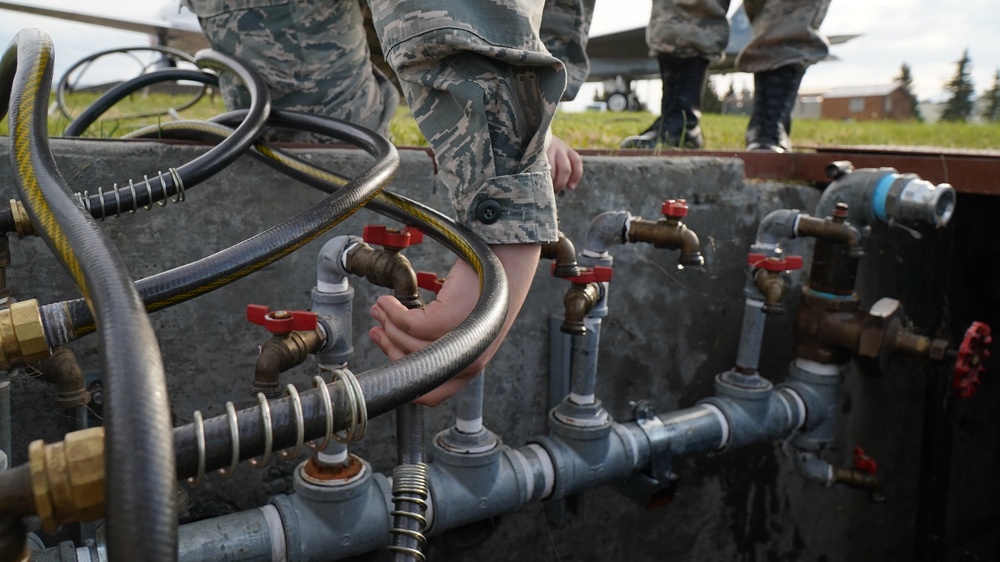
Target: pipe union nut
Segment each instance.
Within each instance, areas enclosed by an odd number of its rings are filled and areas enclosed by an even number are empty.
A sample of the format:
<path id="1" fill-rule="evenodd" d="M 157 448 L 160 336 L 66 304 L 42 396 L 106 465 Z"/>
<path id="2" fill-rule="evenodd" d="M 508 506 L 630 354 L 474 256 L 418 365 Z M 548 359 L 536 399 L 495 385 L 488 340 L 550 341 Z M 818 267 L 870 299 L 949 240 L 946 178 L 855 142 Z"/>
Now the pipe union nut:
<path id="1" fill-rule="evenodd" d="M 8 309 L 0 311 L 0 368 L 8 369 L 24 361 L 37 361 L 50 355 L 48 343 L 45 337 L 44 329 L 37 300 L 31 300 L 13 303 Z"/>
<path id="2" fill-rule="evenodd" d="M 61 524 L 73 521 L 85 521 L 97 519 L 104 514 L 105 478 L 104 455 L 104 427 L 96 427 L 67 434 L 63 442 L 46 445 L 42 440 L 33 441 L 29 447 L 29 456 L 32 490 L 37 512 L 45 532 L 54 532 Z"/>

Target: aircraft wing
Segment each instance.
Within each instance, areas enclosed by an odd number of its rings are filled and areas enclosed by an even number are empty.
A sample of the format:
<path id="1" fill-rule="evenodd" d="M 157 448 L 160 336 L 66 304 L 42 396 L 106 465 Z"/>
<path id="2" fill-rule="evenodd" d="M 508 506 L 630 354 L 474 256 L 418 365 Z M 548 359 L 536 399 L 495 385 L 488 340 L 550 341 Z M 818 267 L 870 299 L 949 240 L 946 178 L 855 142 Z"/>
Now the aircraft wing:
<path id="1" fill-rule="evenodd" d="M 196 22 L 190 23 L 180 19 L 158 19 L 140 20 L 116 18 L 81 12 L 48 8 L 22 3 L 0 1 L 0 9 L 95 25 L 146 34 L 157 38 L 160 45 L 168 46 L 191 53 L 209 46 L 206 39 Z"/>

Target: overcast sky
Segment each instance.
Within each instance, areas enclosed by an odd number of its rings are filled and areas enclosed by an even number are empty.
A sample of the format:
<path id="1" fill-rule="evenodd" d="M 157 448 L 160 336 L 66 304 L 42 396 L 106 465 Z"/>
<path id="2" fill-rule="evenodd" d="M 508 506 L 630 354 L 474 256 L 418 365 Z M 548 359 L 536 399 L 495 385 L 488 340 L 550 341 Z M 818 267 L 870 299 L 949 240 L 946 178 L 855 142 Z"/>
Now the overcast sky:
<path id="1" fill-rule="evenodd" d="M 898 74 L 902 62 L 910 64 L 916 91 L 920 99 L 940 99 L 945 97 L 944 85 L 953 75 L 964 50 L 968 48 L 972 62 L 972 76 L 978 95 L 990 88 L 1000 64 L 1000 0 L 834 0 L 822 29 L 829 34 L 863 34 L 849 43 L 833 47 L 832 53 L 841 60 L 818 64 L 809 70 L 803 82 L 803 90 L 820 90 L 831 87 L 887 84 Z M 56 46 L 56 80 L 72 62 L 88 54 L 107 48 L 148 44 L 148 38 L 142 35 L 62 22 L 53 19 L 1 11 L 0 31 L 7 42 L 22 27 L 37 27 L 52 36 Z M 598 0 L 592 31 L 594 35 L 645 25 L 649 12 L 649 0 Z M 155 0 L 102 0 L 98 2 L 84 2 L 80 0 L 33 0 L 34 5 L 91 11 L 105 15 L 134 18 L 153 18 L 165 3 Z M 743 84 L 752 85 L 752 76 L 734 74 L 721 78 L 722 89 L 726 89 L 731 78 L 739 90 Z M 659 88 L 656 84 L 638 87 L 641 98 Z"/>

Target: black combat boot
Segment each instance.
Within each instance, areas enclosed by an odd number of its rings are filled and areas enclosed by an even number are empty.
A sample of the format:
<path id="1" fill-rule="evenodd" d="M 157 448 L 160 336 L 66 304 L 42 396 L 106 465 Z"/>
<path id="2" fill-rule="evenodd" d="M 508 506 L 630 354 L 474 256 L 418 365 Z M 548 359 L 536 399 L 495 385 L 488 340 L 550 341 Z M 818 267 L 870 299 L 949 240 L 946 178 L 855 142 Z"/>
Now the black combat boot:
<path id="1" fill-rule="evenodd" d="M 779 152 L 786 152 L 792 150 L 789 137 L 791 124 L 791 115 L 796 99 L 800 83 L 804 75 L 806 67 L 799 65 L 788 65 L 779 68 L 754 74 L 755 90 L 753 111 L 746 134 L 746 150 L 761 150 Z"/>
<path id="2" fill-rule="evenodd" d="M 703 139 L 699 124 L 701 114 L 700 104 L 709 61 L 701 57 L 683 58 L 668 54 L 660 54 L 658 58 L 661 71 L 663 94 L 661 102 L 661 116 L 643 133 L 625 139 L 621 145 L 625 148 L 655 148 L 659 144 L 676 147 L 697 149 L 702 147 Z"/>

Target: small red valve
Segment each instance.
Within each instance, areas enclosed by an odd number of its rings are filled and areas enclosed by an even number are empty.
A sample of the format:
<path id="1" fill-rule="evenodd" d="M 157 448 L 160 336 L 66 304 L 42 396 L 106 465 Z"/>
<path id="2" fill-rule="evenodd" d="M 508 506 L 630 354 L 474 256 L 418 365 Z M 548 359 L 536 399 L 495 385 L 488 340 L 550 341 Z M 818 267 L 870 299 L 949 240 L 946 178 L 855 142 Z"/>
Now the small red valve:
<path id="1" fill-rule="evenodd" d="M 593 268 L 580 268 L 580 276 L 562 278 L 573 283 L 584 284 L 595 282 L 599 283 L 611 281 L 613 276 L 613 268 L 605 266 L 596 266 Z M 551 267 L 553 273 L 556 265 L 554 262 Z"/>
<path id="2" fill-rule="evenodd" d="M 419 229 L 408 226 L 402 230 L 389 228 L 384 225 L 365 225 L 363 232 L 363 239 L 366 243 L 376 245 L 392 248 L 400 249 L 421 243 L 423 238 L 423 234 Z"/>
<path id="3" fill-rule="evenodd" d="M 780 257 L 768 257 L 763 254 L 757 253 L 751 253 L 748 257 L 748 265 L 768 271 L 777 272 L 791 270 L 798 270 L 802 268 L 803 262 L 801 257 L 792 255 Z"/>
<path id="4" fill-rule="evenodd" d="M 967 330 L 958 351 L 952 382 L 952 386 L 958 396 L 962 398 L 968 398 L 974 395 L 980 382 L 980 376 L 985 370 L 984 361 L 992 354 L 988 348 L 992 341 L 991 330 L 988 324 L 981 322 L 973 322 Z"/>
<path id="5" fill-rule="evenodd" d="M 444 279 L 439 277 L 436 273 L 423 271 L 418 271 L 416 274 L 418 287 L 427 290 L 434 292 L 436 294 L 440 291 L 444 283 Z"/>
<path id="6" fill-rule="evenodd" d="M 682 218 L 687 216 L 689 209 L 685 199 L 671 199 L 666 201 L 662 204 L 661 213 L 667 218 Z"/>
<path id="7" fill-rule="evenodd" d="M 306 331 L 315 330 L 318 323 L 316 313 L 308 311 L 294 311 L 282 310 L 272 311 L 268 306 L 251 304 L 247 306 L 247 320 L 254 324 L 262 326 L 269 332 L 273 334 L 285 334 L 295 331 Z"/>
<path id="8" fill-rule="evenodd" d="M 876 461 L 866 454 L 862 447 L 858 446 L 855 446 L 854 451 L 854 462 L 855 468 L 872 475 L 877 475 L 877 465 Z"/>

